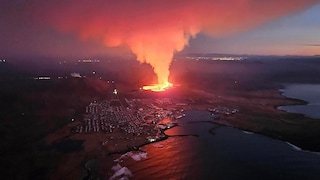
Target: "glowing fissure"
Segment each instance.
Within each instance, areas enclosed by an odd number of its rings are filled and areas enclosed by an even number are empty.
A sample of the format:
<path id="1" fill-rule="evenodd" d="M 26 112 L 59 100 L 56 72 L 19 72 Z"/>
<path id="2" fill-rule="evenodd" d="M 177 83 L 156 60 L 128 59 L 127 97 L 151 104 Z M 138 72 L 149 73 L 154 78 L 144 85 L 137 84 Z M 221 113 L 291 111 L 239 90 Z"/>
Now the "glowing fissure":
<path id="1" fill-rule="evenodd" d="M 173 87 L 173 84 L 169 82 L 166 82 L 162 84 L 148 85 L 150 86 L 143 86 L 143 90 L 150 90 L 156 92 L 160 92 L 164 91 Z"/>

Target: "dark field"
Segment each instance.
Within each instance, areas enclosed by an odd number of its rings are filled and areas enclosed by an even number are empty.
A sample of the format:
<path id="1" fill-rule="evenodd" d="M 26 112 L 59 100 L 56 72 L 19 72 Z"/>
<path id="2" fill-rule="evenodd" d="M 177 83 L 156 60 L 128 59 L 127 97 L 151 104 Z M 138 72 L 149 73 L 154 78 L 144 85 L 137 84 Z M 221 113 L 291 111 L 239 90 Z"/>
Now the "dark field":
<path id="1" fill-rule="evenodd" d="M 211 106 L 220 105 L 239 109 L 239 113 L 220 119 L 217 123 L 263 134 L 272 137 L 290 142 L 304 149 L 314 151 L 320 151 L 320 120 L 309 118 L 299 114 L 290 114 L 276 109 L 278 105 L 295 104 L 302 104 L 306 102 L 282 97 L 278 89 L 287 83 L 320 83 L 320 57 L 251 57 L 243 61 L 204 61 L 186 60 L 181 57 L 172 62 L 170 81 L 179 86 L 164 93 L 143 92 L 138 89 L 143 85 L 154 83 L 156 78 L 150 66 L 145 64 L 140 65 L 132 59 L 105 58 L 99 63 L 86 64 L 71 60 L 63 61 L 47 60 L 45 64 L 37 63 L 42 60 L 10 60 L 6 63 L 0 64 L 0 106 L 1 172 L 0 179 L 57 179 L 61 178 L 78 179 L 82 177 L 83 165 L 87 160 L 99 157 L 100 150 L 92 148 L 87 149 L 86 140 L 95 139 L 94 135 L 83 139 L 79 137 L 78 141 L 67 149 L 60 148 L 59 143 L 64 142 L 72 135 L 71 130 L 67 128 L 72 119 L 80 119 L 87 105 L 94 100 L 103 100 L 111 97 L 113 89 L 117 87 L 120 98 L 148 98 L 165 97 L 189 102 L 192 98 L 192 104 L 185 109 L 206 109 Z M 51 80 L 37 80 L 33 78 L 41 76 L 50 76 Z M 69 75 L 75 72 L 87 77 L 73 78 Z M 55 134 L 60 134 L 54 138 Z"/>

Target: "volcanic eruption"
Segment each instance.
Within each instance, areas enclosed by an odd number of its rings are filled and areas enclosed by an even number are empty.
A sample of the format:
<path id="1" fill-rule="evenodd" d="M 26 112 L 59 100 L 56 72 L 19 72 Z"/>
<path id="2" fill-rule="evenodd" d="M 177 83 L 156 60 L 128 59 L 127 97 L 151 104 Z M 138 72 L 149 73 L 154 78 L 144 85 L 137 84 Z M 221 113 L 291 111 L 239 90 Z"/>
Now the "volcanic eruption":
<path id="1" fill-rule="evenodd" d="M 35 8 L 34 12 L 40 12 L 42 15 L 35 18 L 54 27 L 63 32 L 70 32 L 78 34 L 80 38 L 84 40 L 91 39 L 101 41 L 108 47 L 124 46 L 129 48 L 136 56 L 139 62 L 150 64 L 158 78 L 157 84 L 150 86 L 144 86 L 143 89 L 157 91 L 162 91 L 174 86 L 168 81 L 170 73 L 169 70 L 174 53 L 182 51 L 188 43 L 190 38 L 194 37 L 199 33 L 203 33 L 217 37 L 234 33 L 238 33 L 258 26 L 269 21 L 291 13 L 302 10 L 320 1 L 318 0 L 280 0 L 276 1 L 238 0 L 220 1 L 222 0 L 96 0 L 92 1 L 86 0 L 73 0 L 45 1 L 35 0 L 36 3 L 31 7 Z"/>

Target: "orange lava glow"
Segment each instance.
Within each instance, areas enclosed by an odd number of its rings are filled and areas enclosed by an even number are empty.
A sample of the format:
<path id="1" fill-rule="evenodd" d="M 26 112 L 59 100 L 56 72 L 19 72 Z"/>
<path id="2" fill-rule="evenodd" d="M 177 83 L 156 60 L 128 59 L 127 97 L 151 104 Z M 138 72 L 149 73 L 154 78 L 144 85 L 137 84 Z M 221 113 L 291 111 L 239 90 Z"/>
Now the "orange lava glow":
<path id="1" fill-rule="evenodd" d="M 156 92 L 162 92 L 167 90 L 173 87 L 173 84 L 167 81 L 168 82 L 166 82 L 162 84 L 156 84 L 147 86 L 143 86 L 142 89 L 144 90 L 148 90 Z"/>
<path id="2" fill-rule="evenodd" d="M 234 0 L 225 1 L 217 0 L 141 0 L 137 1 L 127 0 L 97 0 L 93 1 L 81 0 L 76 0 L 46 1 L 36 0 L 34 6 L 29 6 L 37 9 L 32 11 L 42 15 L 35 16 L 40 22 L 49 24 L 62 32 L 69 32 L 78 34 L 79 38 L 83 40 L 89 39 L 102 41 L 107 47 L 114 47 L 123 46 L 129 48 L 136 57 L 139 62 L 150 64 L 158 78 L 158 84 L 151 86 L 145 86 L 144 89 L 148 89 L 154 91 L 163 91 L 173 86 L 168 81 L 170 67 L 174 54 L 183 50 L 188 44 L 190 39 L 196 37 L 197 34 L 203 33 L 217 37 L 238 33 L 258 27 L 263 24 L 284 16 L 301 11 L 312 5 L 316 4 L 320 0 L 284 0 L 280 1 Z"/>

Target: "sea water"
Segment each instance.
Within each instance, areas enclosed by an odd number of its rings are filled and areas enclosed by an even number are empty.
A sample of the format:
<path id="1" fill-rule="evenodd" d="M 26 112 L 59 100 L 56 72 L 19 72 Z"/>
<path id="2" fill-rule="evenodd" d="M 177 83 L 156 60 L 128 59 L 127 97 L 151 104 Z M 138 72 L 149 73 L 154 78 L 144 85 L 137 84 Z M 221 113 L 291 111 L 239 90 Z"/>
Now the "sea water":
<path id="1" fill-rule="evenodd" d="M 184 118 L 179 119 L 179 125 L 165 132 L 171 136 L 166 140 L 147 145 L 141 148 L 148 154 L 144 158 L 137 161 L 131 161 L 124 159 L 120 166 L 125 167 L 132 173 L 128 178 L 133 179 L 218 179 L 255 179 L 320 179 L 320 156 L 310 152 L 302 151 L 289 143 L 274 139 L 265 136 L 244 131 L 230 127 L 220 126 L 207 122 L 213 120 L 209 112 L 203 111 L 187 111 Z M 189 136 L 179 136 L 181 135 L 191 135 Z"/>
<path id="2" fill-rule="evenodd" d="M 320 119 L 320 84 L 290 84 L 292 85 L 288 85 L 283 89 L 281 89 L 283 95 L 290 98 L 294 98 L 306 101 L 309 104 L 303 105 L 296 105 L 284 106 L 280 106 L 279 109 L 282 110 L 293 113 L 299 113 L 313 118 Z"/>

